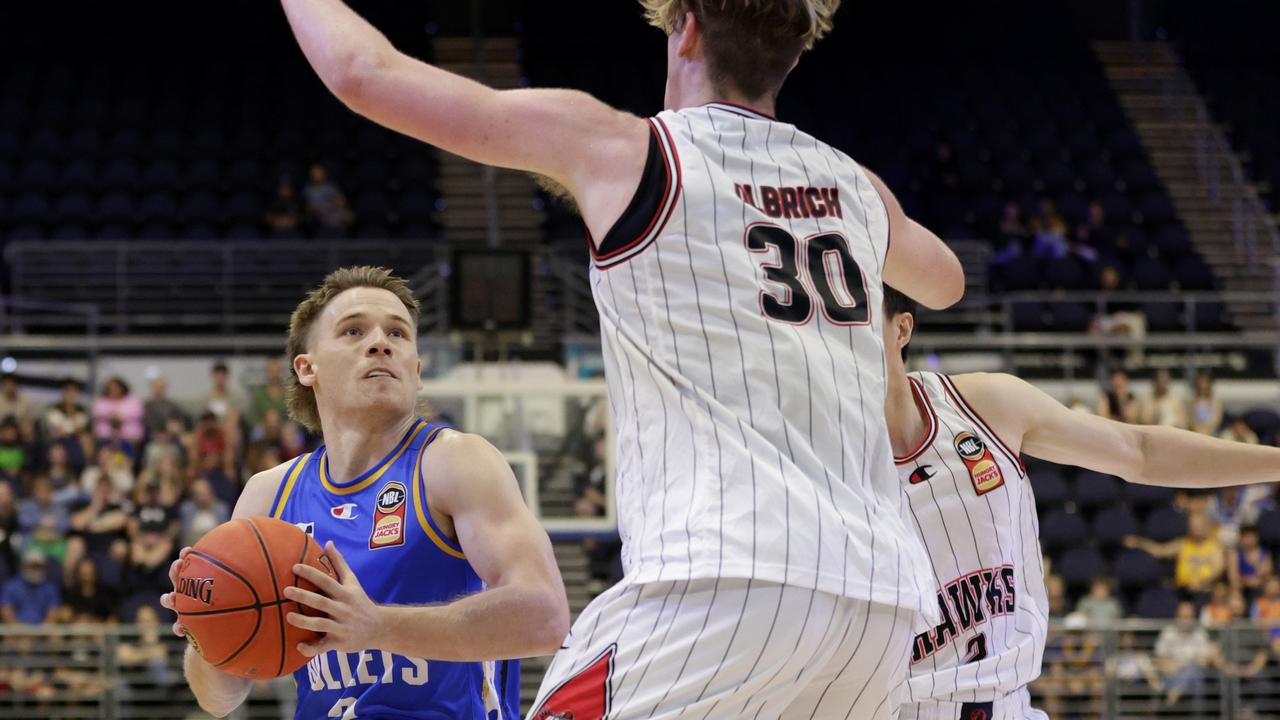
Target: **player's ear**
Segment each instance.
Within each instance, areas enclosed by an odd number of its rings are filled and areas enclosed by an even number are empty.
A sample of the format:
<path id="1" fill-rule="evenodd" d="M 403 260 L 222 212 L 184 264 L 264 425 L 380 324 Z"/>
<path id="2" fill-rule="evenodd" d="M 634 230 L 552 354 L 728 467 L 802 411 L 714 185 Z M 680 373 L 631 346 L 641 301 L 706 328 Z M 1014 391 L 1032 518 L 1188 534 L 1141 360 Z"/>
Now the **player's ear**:
<path id="1" fill-rule="evenodd" d="M 702 38 L 702 28 L 695 15 L 692 11 L 688 11 L 676 27 L 676 33 L 679 37 L 677 48 L 677 55 L 686 60 L 692 60 L 699 59 L 702 54 L 701 42 Z"/>
<path id="2" fill-rule="evenodd" d="M 308 354 L 298 354 L 293 361 L 293 368 L 298 380 L 299 384 L 306 387 L 312 387 L 315 382 L 315 370 L 310 357 Z"/>
<path id="3" fill-rule="evenodd" d="M 912 341 L 914 330 L 914 314 L 907 312 L 903 312 L 896 315 L 893 319 L 896 337 L 896 348 L 900 351 Z"/>

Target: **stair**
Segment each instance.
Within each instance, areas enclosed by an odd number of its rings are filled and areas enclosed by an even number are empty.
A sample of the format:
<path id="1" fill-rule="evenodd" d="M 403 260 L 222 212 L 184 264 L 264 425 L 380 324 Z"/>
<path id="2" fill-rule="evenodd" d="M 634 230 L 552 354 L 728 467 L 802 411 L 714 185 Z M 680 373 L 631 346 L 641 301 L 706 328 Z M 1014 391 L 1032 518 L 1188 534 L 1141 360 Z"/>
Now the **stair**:
<path id="1" fill-rule="evenodd" d="M 1166 43 L 1096 42 L 1093 47 L 1111 85 L 1149 155 L 1156 174 L 1169 193 L 1176 212 L 1197 249 L 1213 269 L 1226 291 L 1268 292 L 1274 288 L 1275 272 L 1268 266 L 1266 257 L 1251 256 L 1237 220 L 1246 216 L 1269 227 L 1271 221 L 1258 201 L 1257 188 L 1220 170 L 1239 164 L 1219 126 L 1212 124 L 1194 83 Z M 1227 309 L 1233 322 L 1242 330 L 1273 330 L 1278 327 L 1274 307 L 1267 303 L 1227 302 Z"/>
<path id="2" fill-rule="evenodd" d="M 499 246 L 510 249 L 537 249 L 541 244 L 546 214 L 535 201 L 538 195 L 536 184 L 528 173 L 486 167 L 451 154 L 442 153 L 439 184 L 445 206 L 440 218 L 451 243 L 458 247 Z M 520 86 L 523 73 L 519 60 L 519 43 L 516 38 L 490 37 L 479 41 L 472 38 L 439 38 L 434 43 L 435 61 L 442 68 L 499 89 L 512 89 Z M 532 349 L 552 353 L 558 350 L 562 330 L 557 311 L 561 290 L 555 274 L 543 254 L 535 253 L 530 258 Z"/>

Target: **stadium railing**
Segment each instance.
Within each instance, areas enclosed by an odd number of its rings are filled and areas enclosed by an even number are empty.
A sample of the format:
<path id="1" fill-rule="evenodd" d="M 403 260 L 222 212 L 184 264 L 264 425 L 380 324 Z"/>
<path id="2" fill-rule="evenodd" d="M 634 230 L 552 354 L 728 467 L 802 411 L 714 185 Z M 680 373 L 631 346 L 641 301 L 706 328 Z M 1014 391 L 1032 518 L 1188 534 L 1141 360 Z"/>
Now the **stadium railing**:
<path id="1" fill-rule="evenodd" d="M 1067 629 L 1059 621 L 1051 625 L 1041 677 L 1031 685 L 1033 703 L 1054 717 L 1131 719 L 1144 718 L 1262 718 L 1280 715 L 1280 662 L 1268 636 L 1276 631 L 1246 622 L 1206 630 L 1212 647 L 1207 657 L 1180 678 L 1185 689 L 1173 703 L 1167 693 L 1175 683 L 1171 673 L 1161 671 L 1155 648 L 1167 622 L 1134 620 L 1105 627 Z M 0 718 L 96 718 L 105 720 L 163 718 L 203 718 L 182 676 L 183 639 L 171 636 L 166 623 L 161 626 L 111 625 L 0 626 Z M 247 704 L 232 717 L 256 719 L 292 718 L 294 686 L 291 678 L 257 684 Z M 1234 671 L 1261 656 L 1268 658 L 1256 674 L 1246 676 Z M 1151 687 L 1148 677 L 1162 686 Z"/>

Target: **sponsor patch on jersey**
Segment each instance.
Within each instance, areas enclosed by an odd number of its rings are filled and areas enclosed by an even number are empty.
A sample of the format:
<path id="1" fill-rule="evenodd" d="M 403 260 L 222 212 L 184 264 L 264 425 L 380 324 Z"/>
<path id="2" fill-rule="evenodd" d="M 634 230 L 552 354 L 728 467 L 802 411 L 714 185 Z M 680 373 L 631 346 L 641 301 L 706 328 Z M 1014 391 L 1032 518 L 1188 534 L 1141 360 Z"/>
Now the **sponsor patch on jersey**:
<path id="1" fill-rule="evenodd" d="M 399 481 L 389 481 L 379 490 L 376 501 L 372 529 L 369 541 L 369 550 L 404 545 L 404 540 L 407 488 Z"/>
<path id="2" fill-rule="evenodd" d="M 971 477 L 976 494 L 980 496 L 1002 486 L 1005 481 L 1002 473 L 990 450 L 974 433 L 963 431 L 956 436 L 954 446 L 964 463 Z"/>
<path id="3" fill-rule="evenodd" d="M 356 503 L 347 503 L 331 508 L 331 516 L 337 519 L 346 520 L 352 520 L 357 518 L 356 510 Z"/>

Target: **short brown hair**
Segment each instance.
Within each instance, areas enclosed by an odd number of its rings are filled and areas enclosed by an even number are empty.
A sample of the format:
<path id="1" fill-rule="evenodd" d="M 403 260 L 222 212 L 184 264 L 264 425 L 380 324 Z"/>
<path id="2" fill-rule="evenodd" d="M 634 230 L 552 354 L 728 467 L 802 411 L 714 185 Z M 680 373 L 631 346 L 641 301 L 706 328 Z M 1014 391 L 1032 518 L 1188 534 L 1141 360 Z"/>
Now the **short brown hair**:
<path id="1" fill-rule="evenodd" d="M 753 99 L 777 94 L 795 60 L 830 31 L 841 0 L 641 0 L 648 22 L 669 34 L 678 29 L 686 13 L 693 12 L 703 28 L 707 58 L 714 90 L 723 94 L 731 89 Z"/>
<path id="2" fill-rule="evenodd" d="M 420 316 L 420 306 L 407 283 L 386 268 L 367 266 L 340 268 L 330 273 L 319 286 L 311 291 L 292 313 L 289 327 L 286 352 L 290 361 L 290 372 L 286 380 L 286 399 L 289 416 L 313 432 L 321 431 L 321 423 L 313 389 L 300 384 L 292 363 L 294 358 L 307 352 L 310 332 L 315 321 L 331 301 L 344 291 L 355 288 L 368 287 L 386 290 L 394 294 L 408 310 L 415 330 Z"/>

